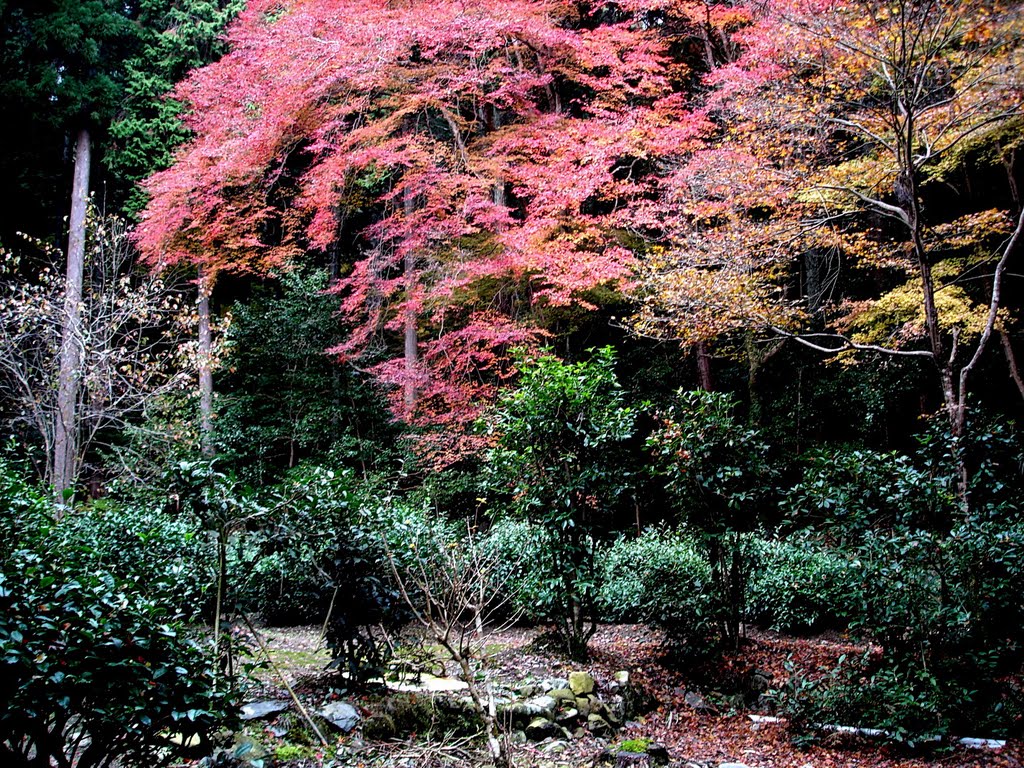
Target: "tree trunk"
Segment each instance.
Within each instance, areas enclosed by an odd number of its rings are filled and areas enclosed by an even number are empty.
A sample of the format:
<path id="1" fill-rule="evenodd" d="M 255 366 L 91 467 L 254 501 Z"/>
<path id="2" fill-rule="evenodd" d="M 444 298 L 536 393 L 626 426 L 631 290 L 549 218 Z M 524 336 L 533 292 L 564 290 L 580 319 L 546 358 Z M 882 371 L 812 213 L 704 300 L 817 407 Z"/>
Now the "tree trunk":
<path id="1" fill-rule="evenodd" d="M 62 326 L 56 421 L 54 425 L 54 449 L 51 478 L 57 500 L 62 501 L 66 492 L 73 489 L 78 467 L 77 446 L 78 415 L 77 410 L 83 353 L 81 331 L 81 308 L 91 156 L 90 132 L 84 128 L 78 132 L 76 145 L 65 284 L 64 313 Z"/>
<path id="2" fill-rule="evenodd" d="M 417 396 L 418 351 L 417 338 L 417 318 L 412 301 L 416 286 L 415 277 L 415 255 L 411 250 L 406 252 L 404 259 L 404 268 L 406 283 L 406 307 L 404 311 L 404 351 L 405 371 L 404 398 L 405 414 L 407 419 L 412 416 Z M 415 197 L 407 190 L 403 202 L 405 215 L 409 218 L 415 209 Z"/>
<path id="3" fill-rule="evenodd" d="M 213 390 L 212 367 L 212 337 L 209 300 L 212 289 L 211 281 L 206 277 L 200 267 L 198 282 L 198 331 L 199 355 L 200 426 L 200 443 L 203 456 L 211 457 L 215 454 L 212 436 L 213 426 Z"/>
<path id="4" fill-rule="evenodd" d="M 698 373 L 698 385 L 701 390 L 708 391 L 713 391 L 713 381 L 712 377 L 710 356 L 705 342 L 699 342 L 696 346 L 696 353 Z"/>

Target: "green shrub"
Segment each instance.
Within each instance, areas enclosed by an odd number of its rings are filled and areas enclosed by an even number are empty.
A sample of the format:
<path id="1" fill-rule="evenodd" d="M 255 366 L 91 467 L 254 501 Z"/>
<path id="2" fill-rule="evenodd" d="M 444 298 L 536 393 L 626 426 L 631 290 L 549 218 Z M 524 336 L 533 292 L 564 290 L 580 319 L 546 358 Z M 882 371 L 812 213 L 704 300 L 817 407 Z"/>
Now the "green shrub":
<path id="1" fill-rule="evenodd" d="M 931 473 L 915 466 L 911 458 L 895 453 L 840 447 L 820 451 L 811 457 L 801 482 L 788 491 L 782 501 L 782 508 L 796 524 L 802 527 L 814 525 L 815 530 L 826 535 L 836 544 L 853 546 L 873 529 L 901 523 L 916 525 L 943 514 L 952 504 L 952 493 L 947 483 L 937 483 Z"/>
<path id="2" fill-rule="evenodd" d="M 637 621 L 658 626 L 664 630 L 667 649 L 674 662 L 692 669 L 715 656 L 722 649 L 721 612 L 728 609 L 718 597 L 711 561 L 696 538 L 684 531 L 648 530 L 636 539 L 619 539 L 609 550 L 603 564 L 605 579 L 600 595 L 602 615 L 611 621 Z"/>
<path id="3" fill-rule="evenodd" d="M 540 526 L 545 536 L 536 567 L 542 576 L 536 602 L 544 619 L 552 623 L 564 650 L 575 659 L 586 659 L 588 642 L 596 630 L 595 614 L 600 574 L 596 557 L 598 545 L 610 529 L 613 511 L 632 483 L 624 456 L 635 431 L 636 412 L 626 405 L 624 394 L 615 374 L 613 349 L 594 350 L 592 360 L 569 364 L 549 354 L 521 361 L 519 387 L 504 392 L 486 422 L 497 443 L 488 456 L 492 491 L 498 496 L 508 498 L 510 511 Z"/>
<path id="4" fill-rule="evenodd" d="M 824 498 L 843 500 L 840 507 L 819 512 L 832 540 L 845 541 L 852 574 L 860 579 L 849 591 L 857 602 L 850 610 L 850 627 L 878 643 L 882 653 L 861 668 L 839 674 L 834 681 L 805 697 L 813 705 L 847 719 L 848 724 L 882 728 L 897 740 L 911 742 L 949 734 L 1005 736 L 1020 734 L 1022 723 L 1021 690 L 1012 682 L 1024 659 L 1020 628 L 1024 622 L 1024 529 L 1010 491 L 995 496 L 978 486 L 993 482 L 994 472 L 985 460 L 971 478 L 970 509 L 956 502 L 956 461 L 951 460 L 950 442 L 928 434 L 922 440 L 922 450 L 913 457 L 875 455 L 866 468 L 853 461 L 820 467 L 821 476 L 808 472 L 801 487 L 812 489 L 822 509 Z M 1008 464 L 1000 474 L 1000 483 L 1019 484 L 1020 464 Z M 983 446 L 989 443 L 983 435 L 968 439 L 968 445 Z M 857 487 L 884 489 L 858 496 Z M 859 474 L 868 469 L 878 478 Z"/>
<path id="5" fill-rule="evenodd" d="M 373 483 L 358 479 L 353 471 L 304 465 L 291 473 L 285 482 L 264 492 L 260 499 L 259 525 L 251 527 L 232 556 L 238 559 L 231 564 L 245 575 L 239 586 L 242 603 L 272 622 L 327 621 L 327 642 L 333 654 L 333 666 L 346 672 L 352 685 L 382 676 L 390 649 L 370 629 L 381 625 L 391 629 L 404 617 L 399 596 L 392 583 L 385 539 L 390 536 L 395 547 L 402 537 L 400 517 L 405 508 Z"/>
<path id="6" fill-rule="evenodd" d="M 860 658 L 841 657 L 839 664 L 826 674 L 809 678 L 789 665 L 791 674 L 779 697 L 779 712 L 787 717 L 795 742 L 805 746 L 818 740 L 824 725 L 852 726 L 882 731 L 888 740 L 914 747 L 939 741 L 950 729 L 944 692 L 936 677 L 919 666 L 896 667 L 878 655 L 867 654 Z"/>
<path id="7" fill-rule="evenodd" d="M 203 737 L 222 725 L 232 710 L 232 701 L 214 688 L 214 674 L 208 659 L 161 608 L 107 574 L 75 573 L 24 552 L 15 558 L 14 569 L 0 575 L 0 701 L 0 752 L 5 764 L 27 764 L 31 754 L 36 764 L 75 765 L 79 768 L 107 765 L 112 757 L 121 765 L 148 767 L 166 764 L 180 750 L 170 739 L 172 734 Z"/>
<path id="8" fill-rule="evenodd" d="M 600 595 L 601 616 L 607 621 L 662 622 L 674 614 L 692 611 L 706 614 L 706 596 L 711 580 L 710 567 L 706 557 L 691 538 L 677 532 L 651 529 L 632 539 L 620 538 L 608 550 L 603 558 L 604 579 Z"/>
<path id="9" fill-rule="evenodd" d="M 33 546 L 34 542 L 46 537 L 53 522 L 53 505 L 38 487 L 28 482 L 24 469 L 8 456 L 0 454 L 0 564 L 7 562 L 16 550 Z M 7 450 L 13 452 L 10 445 Z"/>
<path id="10" fill-rule="evenodd" d="M 701 616 L 700 623 L 710 619 L 716 625 L 714 633 L 722 644 L 738 650 L 749 574 L 752 566 L 751 532 L 757 529 L 767 511 L 776 507 L 774 481 L 777 470 L 768 460 L 769 448 L 758 431 L 747 427 L 736 417 L 736 399 L 725 393 L 681 390 L 677 394 L 677 402 L 660 416 L 660 427 L 649 436 L 647 443 L 652 453 L 652 471 L 662 478 L 677 504 L 679 513 L 698 541 L 710 564 L 713 611 L 710 616 Z M 686 621 L 680 629 L 688 632 Z"/>
<path id="11" fill-rule="evenodd" d="M 514 616 L 528 622 L 538 622 L 544 618 L 539 606 L 543 575 L 538 567 L 544 542 L 543 531 L 537 526 L 526 521 L 504 519 L 496 522 L 480 542 L 481 552 L 493 562 L 496 587 L 495 602 L 507 604 L 507 616 Z"/>
<path id="12" fill-rule="evenodd" d="M 846 557 L 826 551 L 809 539 L 799 542 L 764 540 L 755 544 L 757 565 L 748 582 L 747 611 L 748 620 L 778 631 L 797 633 L 841 626 L 848 620 L 859 590 L 860 576 L 853 573 Z"/>
<path id="13" fill-rule="evenodd" d="M 48 550 L 76 572 L 108 572 L 121 582 L 134 582 L 153 599 L 159 599 L 172 612 L 195 615 L 207 607 L 207 590 L 215 578 L 215 555 L 212 543 L 195 518 L 189 514 L 174 515 L 158 510 L 143 509 L 113 501 L 102 500 L 76 509 L 67 515 L 54 527 L 46 545 Z"/>

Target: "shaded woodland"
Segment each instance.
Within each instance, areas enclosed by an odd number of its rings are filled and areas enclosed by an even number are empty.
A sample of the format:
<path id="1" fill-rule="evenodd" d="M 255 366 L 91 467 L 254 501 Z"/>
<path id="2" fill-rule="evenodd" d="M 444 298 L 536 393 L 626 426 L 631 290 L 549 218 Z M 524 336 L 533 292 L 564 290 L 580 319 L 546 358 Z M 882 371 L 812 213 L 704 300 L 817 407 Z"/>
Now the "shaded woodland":
<path id="1" fill-rule="evenodd" d="M 0 702 L 0 760 L 15 766 L 591 765 L 828 765 L 1016 765 L 1024 732 L 1024 499 L 1022 275 L 1023 11 L 1015 0 L 765 0 L 761 2 L 490 0 L 468 3 L 366 0 L 11 0 L 0 2 L 3 127 L 0 233 Z M 997 739 L 975 753 L 961 738 Z M 423 677 L 448 690 L 424 693 Z"/>

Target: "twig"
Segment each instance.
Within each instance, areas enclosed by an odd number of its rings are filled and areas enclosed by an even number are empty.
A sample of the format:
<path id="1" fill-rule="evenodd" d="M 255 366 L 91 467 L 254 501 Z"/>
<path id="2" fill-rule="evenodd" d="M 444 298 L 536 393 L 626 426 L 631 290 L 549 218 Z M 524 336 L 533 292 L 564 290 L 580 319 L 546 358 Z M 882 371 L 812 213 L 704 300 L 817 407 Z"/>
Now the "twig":
<path id="1" fill-rule="evenodd" d="M 317 649 L 319 649 L 324 642 L 326 637 L 329 622 L 332 615 L 336 600 L 341 585 L 337 585 L 334 590 L 317 643 Z"/>
<path id="2" fill-rule="evenodd" d="M 307 710 L 299 699 L 283 673 L 272 658 L 262 638 L 251 622 L 246 614 L 242 611 L 241 616 L 248 629 L 256 640 L 264 656 L 271 667 L 280 679 L 303 718 L 310 726 L 324 747 L 329 747 L 330 743 L 323 735 Z"/>

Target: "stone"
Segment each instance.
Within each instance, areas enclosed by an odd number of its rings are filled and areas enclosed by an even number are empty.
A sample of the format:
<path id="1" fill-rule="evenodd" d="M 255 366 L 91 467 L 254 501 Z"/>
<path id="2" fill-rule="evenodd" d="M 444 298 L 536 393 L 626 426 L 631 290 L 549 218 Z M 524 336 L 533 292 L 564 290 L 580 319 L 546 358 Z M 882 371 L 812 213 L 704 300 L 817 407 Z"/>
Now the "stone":
<path id="1" fill-rule="evenodd" d="M 548 695 L 534 697 L 525 703 L 535 710 L 537 714 L 542 714 L 550 719 L 552 717 L 557 706 L 556 700 L 552 697 Z"/>
<path id="2" fill-rule="evenodd" d="M 593 677 L 587 672 L 576 671 L 570 673 L 568 686 L 576 696 L 582 696 L 590 694 L 594 692 L 596 687 L 596 683 Z"/>
<path id="3" fill-rule="evenodd" d="M 612 733 L 613 729 L 606 719 L 596 714 L 590 714 L 587 719 L 587 727 L 590 732 L 595 735 L 607 735 Z"/>
<path id="4" fill-rule="evenodd" d="M 576 708 L 568 708 L 558 712 L 555 717 L 556 722 L 563 723 L 570 721 L 578 717 L 580 713 Z"/>
<path id="5" fill-rule="evenodd" d="M 613 679 L 620 685 L 624 686 L 629 684 L 630 680 L 630 676 L 629 672 L 624 670 L 614 673 Z"/>
<path id="6" fill-rule="evenodd" d="M 555 689 L 564 688 L 568 688 L 569 684 L 568 680 L 564 678 L 549 678 L 541 681 L 540 685 L 543 691 L 548 692 Z"/>
<path id="7" fill-rule="evenodd" d="M 378 714 L 370 716 L 366 719 L 362 727 L 363 736 L 367 739 L 378 741 L 384 741 L 395 738 L 397 734 L 397 730 L 393 718 L 386 714 Z"/>
<path id="8" fill-rule="evenodd" d="M 332 702 L 319 710 L 319 714 L 334 726 L 344 733 L 352 731 L 360 721 L 361 717 L 356 709 L 352 705 L 345 702 Z"/>
<path id="9" fill-rule="evenodd" d="M 684 700 L 686 705 L 699 712 L 715 712 L 714 708 L 708 705 L 704 698 L 699 694 L 689 690 L 685 695 Z"/>
<path id="10" fill-rule="evenodd" d="M 745 764 L 736 762 L 727 762 L 725 763 L 720 763 L 718 768 L 751 768 Z"/>
<path id="11" fill-rule="evenodd" d="M 618 751 L 615 756 L 615 768 L 634 768 L 640 766 L 650 766 L 650 761 L 649 756 L 645 753 L 637 753 L 625 751 Z"/>
<path id="12" fill-rule="evenodd" d="M 503 722 L 514 725 L 523 725 L 539 717 L 549 720 L 553 718 L 556 705 L 555 700 L 547 695 L 526 701 L 516 701 L 504 706 L 497 707 L 497 711 Z"/>
<path id="13" fill-rule="evenodd" d="M 525 733 L 528 739 L 538 741 L 561 734 L 561 729 L 553 721 L 540 717 L 531 721 L 525 729 Z"/>
<path id="14" fill-rule="evenodd" d="M 524 699 L 527 699 L 538 695 L 544 692 L 545 689 L 540 685 L 532 683 L 527 683 L 520 686 L 517 691 L 518 696 Z"/>
<path id="15" fill-rule="evenodd" d="M 241 713 L 241 720 L 246 721 L 256 719 L 260 719 L 274 715 L 286 710 L 290 707 L 290 700 L 268 700 L 243 705 Z"/>
<path id="16" fill-rule="evenodd" d="M 620 724 L 627 719 L 627 709 L 624 697 L 617 695 L 612 697 L 607 703 L 607 717 L 615 722 Z"/>
<path id="17" fill-rule="evenodd" d="M 660 743 L 653 742 L 648 745 L 647 752 L 651 760 L 654 765 L 668 765 L 670 758 L 668 749 Z"/>
<path id="18" fill-rule="evenodd" d="M 568 742 L 557 740 L 544 745 L 540 747 L 541 751 L 547 754 L 558 754 L 566 751 L 568 747 Z"/>
<path id="19" fill-rule="evenodd" d="M 575 703 L 576 696 L 569 688 L 557 688 L 550 691 L 548 695 L 560 703 L 562 702 Z"/>
<path id="20" fill-rule="evenodd" d="M 586 716 L 591 714 L 591 704 L 589 699 L 585 697 L 578 697 L 575 701 L 575 706 L 581 715 Z"/>

